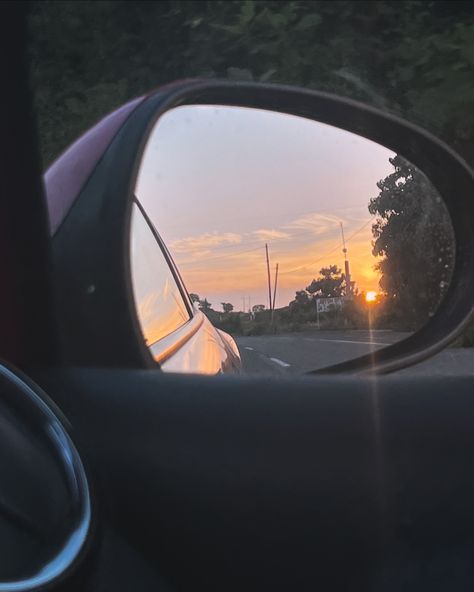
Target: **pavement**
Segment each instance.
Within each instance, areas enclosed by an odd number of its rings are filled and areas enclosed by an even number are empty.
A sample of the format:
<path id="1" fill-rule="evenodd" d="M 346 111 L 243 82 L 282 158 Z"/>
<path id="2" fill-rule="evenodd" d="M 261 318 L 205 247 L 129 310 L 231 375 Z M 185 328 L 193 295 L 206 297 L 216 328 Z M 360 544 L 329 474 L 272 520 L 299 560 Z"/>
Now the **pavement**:
<path id="1" fill-rule="evenodd" d="M 244 372 L 248 374 L 280 376 L 301 374 L 354 358 L 388 346 L 409 336 L 410 334 L 386 330 L 368 331 L 364 330 L 338 331 L 313 330 L 296 333 L 247 337 L 235 337 L 240 350 L 243 363 Z M 396 372 L 401 375 L 474 375 L 474 348 L 447 348 L 438 354 L 412 367 Z"/>

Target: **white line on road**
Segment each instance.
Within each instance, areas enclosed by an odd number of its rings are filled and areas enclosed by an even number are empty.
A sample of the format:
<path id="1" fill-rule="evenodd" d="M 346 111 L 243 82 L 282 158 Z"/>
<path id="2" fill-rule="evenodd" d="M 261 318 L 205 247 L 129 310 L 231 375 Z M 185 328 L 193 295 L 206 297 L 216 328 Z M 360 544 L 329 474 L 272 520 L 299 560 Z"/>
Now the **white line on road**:
<path id="1" fill-rule="evenodd" d="M 345 340 L 329 339 L 319 338 L 314 340 L 319 341 L 329 342 L 340 343 L 361 344 L 367 345 L 388 346 L 392 344 L 386 343 L 375 342 L 367 341 L 357 341 Z"/>
<path id="2" fill-rule="evenodd" d="M 283 367 L 290 367 L 290 364 L 287 363 L 277 358 L 275 358 L 271 357 L 270 360 L 279 365 Z"/>
<path id="3" fill-rule="evenodd" d="M 245 346 L 244 349 L 252 351 L 254 351 L 254 348 Z"/>

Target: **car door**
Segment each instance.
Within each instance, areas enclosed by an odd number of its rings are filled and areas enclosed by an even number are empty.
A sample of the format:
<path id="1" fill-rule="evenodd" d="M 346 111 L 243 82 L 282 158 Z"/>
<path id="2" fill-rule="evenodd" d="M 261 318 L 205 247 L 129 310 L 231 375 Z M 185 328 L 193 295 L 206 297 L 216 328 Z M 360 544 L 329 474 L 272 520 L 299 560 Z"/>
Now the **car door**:
<path id="1" fill-rule="evenodd" d="M 0 19 L 2 58 L 11 83 L 1 95 L 7 105 L 0 112 L 5 158 L 0 159 L 3 184 L 0 195 L 1 219 L 5 229 L 2 274 L 2 329 L 0 337 L 2 356 L 40 383 L 64 414 L 94 486 L 93 508 L 94 526 L 77 564 L 52 583 L 50 590 L 371 590 L 471 590 L 473 585 L 474 481 L 472 463 L 474 447 L 472 377 L 316 376 L 287 380 L 220 378 L 166 375 L 158 370 L 104 363 L 93 368 L 64 362 L 52 281 L 53 269 L 46 216 L 25 65 L 24 22 L 16 6 L 11 19 Z M 23 588 L 1 582 L 3 591 Z"/>

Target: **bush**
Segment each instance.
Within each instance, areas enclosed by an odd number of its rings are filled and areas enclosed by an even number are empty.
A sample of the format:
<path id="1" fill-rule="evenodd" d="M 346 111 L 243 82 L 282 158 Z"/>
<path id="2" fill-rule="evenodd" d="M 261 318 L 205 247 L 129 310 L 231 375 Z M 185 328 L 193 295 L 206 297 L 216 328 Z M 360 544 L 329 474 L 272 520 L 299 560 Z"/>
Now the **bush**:
<path id="1" fill-rule="evenodd" d="M 265 334 L 266 332 L 267 325 L 264 323 L 251 323 L 244 327 L 242 333 L 245 336 L 260 336 Z"/>
<path id="2" fill-rule="evenodd" d="M 208 315 L 213 325 L 217 328 L 228 333 L 233 334 L 242 334 L 242 328 L 240 315 L 236 313 L 226 313 L 228 314 L 214 315 L 212 317 Z"/>

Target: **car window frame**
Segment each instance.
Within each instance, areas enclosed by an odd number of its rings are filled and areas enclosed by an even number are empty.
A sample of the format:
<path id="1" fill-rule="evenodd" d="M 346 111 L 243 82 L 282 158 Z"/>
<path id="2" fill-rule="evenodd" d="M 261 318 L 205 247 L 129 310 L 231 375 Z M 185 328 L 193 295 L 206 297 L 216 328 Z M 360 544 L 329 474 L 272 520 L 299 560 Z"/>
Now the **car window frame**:
<path id="1" fill-rule="evenodd" d="M 175 350 L 175 347 L 170 347 L 170 343 L 173 341 L 172 336 L 179 335 L 181 336 L 178 340 L 181 346 L 195 333 L 193 320 L 196 315 L 196 311 L 192 303 L 181 276 L 165 244 L 145 210 L 135 194 L 132 201 L 132 206 L 136 205 L 145 222 L 152 234 L 158 248 L 169 270 L 178 290 L 185 308 L 189 316 L 185 322 L 166 335 L 149 344 L 143 335 L 145 344 L 156 362 L 162 362 L 163 360 L 158 344 L 163 343 L 166 351 Z M 191 333 L 187 340 L 185 337 L 187 332 Z M 194 327 L 189 328 L 191 322 Z M 166 354 L 166 359 L 170 356 Z"/>

